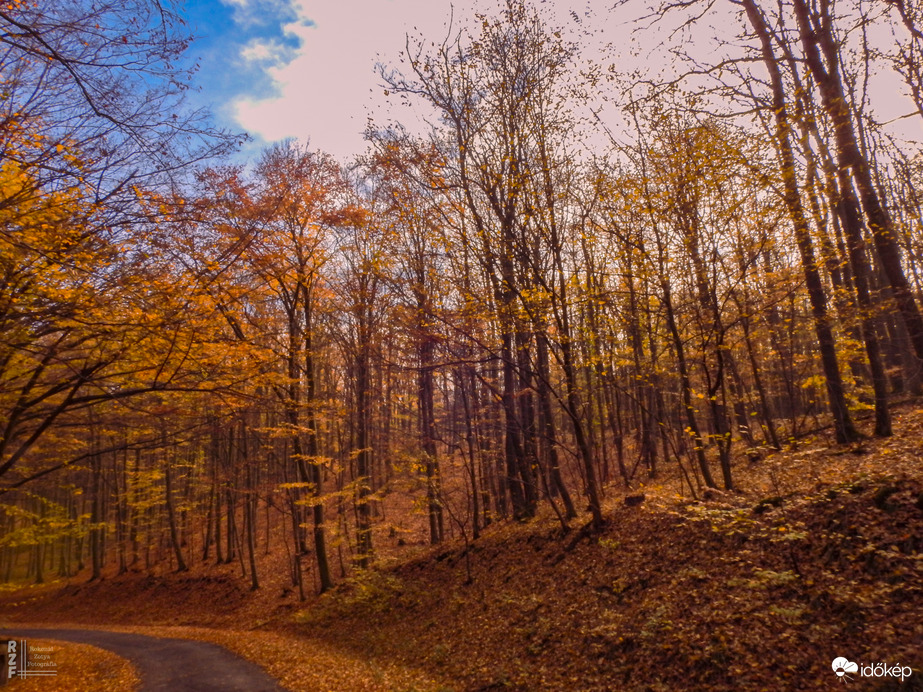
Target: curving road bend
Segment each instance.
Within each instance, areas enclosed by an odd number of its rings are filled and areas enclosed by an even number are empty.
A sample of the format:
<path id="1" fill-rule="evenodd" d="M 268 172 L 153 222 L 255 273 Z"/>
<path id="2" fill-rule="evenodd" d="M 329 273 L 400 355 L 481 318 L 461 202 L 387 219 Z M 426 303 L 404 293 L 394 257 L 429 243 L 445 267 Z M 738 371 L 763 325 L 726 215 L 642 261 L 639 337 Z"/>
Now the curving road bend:
<path id="1" fill-rule="evenodd" d="M 136 668 L 141 679 L 140 692 L 285 692 L 283 688 L 258 666 L 217 645 L 205 642 L 96 630 L 37 628 L 17 628 L 0 629 L 0 640 L 39 638 L 56 639 L 91 645 L 108 650 L 130 661 Z"/>

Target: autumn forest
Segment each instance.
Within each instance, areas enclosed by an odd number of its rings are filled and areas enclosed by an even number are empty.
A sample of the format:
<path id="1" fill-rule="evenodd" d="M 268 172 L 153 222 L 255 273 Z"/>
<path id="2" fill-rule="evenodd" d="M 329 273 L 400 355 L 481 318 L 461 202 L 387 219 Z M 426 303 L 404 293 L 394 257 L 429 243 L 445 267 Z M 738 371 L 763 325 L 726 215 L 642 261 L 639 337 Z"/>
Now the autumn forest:
<path id="1" fill-rule="evenodd" d="M 830 454 L 854 458 L 902 436 L 897 422 L 923 392 L 923 154 L 923 10 L 918 3 L 845 0 L 622 2 L 598 12 L 624 13 L 636 34 L 669 54 L 673 76 L 607 62 L 587 49 L 591 14 L 558 27 L 540 3 L 506 0 L 452 15 L 440 36 L 408 35 L 401 62 L 377 66 L 386 97 L 420 115 L 414 123 L 383 117 L 368 120 L 366 154 L 346 162 L 290 138 L 245 159 L 239 148 L 247 136 L 223 129 L 186 99 L 203 76 L 188 66 L 197 46 L 182 22 L 182 7 L 157 0 L 50 2 L 12 0 L 0 10 L 0 582 L 11 585 L 118 580 L 121 575 L 197 574 L 202 565 L 222 565 L 246 591 L 281 583 L 295 608 L 409 556 L 458 554 L 458 579 L 477 585 L 472 548 L 493 532 L 541 522 L 567 552 L 580 540 L 606 545 L 618 515 L 640 511 L 661 496 L 688 507 L 754 492 L 749 475 L 781 458 L 786 474 L 803 475 L 793 454 L 821 438 Z M 921 454 L 910 436 L 900 468 L 919 482 Z M 772 489 L 744 501 L 773 511 L 785 493 Z M 807 579 L 795 557 L 776 573 Z M 919 557 L 919 534 L 905 551 Z M 890 98 L 874 85 L 894 84 Z"/>

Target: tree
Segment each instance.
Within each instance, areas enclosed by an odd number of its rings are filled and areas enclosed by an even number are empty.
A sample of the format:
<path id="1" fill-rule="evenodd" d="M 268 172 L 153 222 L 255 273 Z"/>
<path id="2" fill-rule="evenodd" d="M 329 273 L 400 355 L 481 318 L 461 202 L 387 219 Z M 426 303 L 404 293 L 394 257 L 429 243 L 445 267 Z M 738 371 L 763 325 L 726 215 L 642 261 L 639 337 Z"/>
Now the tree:
<path id="1" fill-rule="evenodd" d="M 179 364 L 200 335 L 183 329 L 180 315 L 187 305 L 172 292 L 174 275 L 156 261 L 149 240 L 169 199 L 152 191 L 196 159 L 225 150 L 234 140 L 206 127 L 201 114 L 183 110 L 181 95 L 188 72 L 175 64 L 187 40 L 175 33 L 177 18 L 170 9 L 146 0 L 127 3 L 12 3 L 0 9 L 0 42 L 4 47 L 0 61 L 4 92 L 0 125 L 0 211 L 5 217 L 0 232 L 3 247 L 2 376 L 5 380 L 0 438 L 0 476 L 8 475 L 43 438 L 62 425 L 68 413 L 156 390 L 196 386 Z M 66 460 L 18 475 L 17 484 L 64 464 Z"/>
<path id="2" fill-rule="evenodd" d="M 831 124 L 839 168 L 850 172 L 858 190 L 881 265 L 893 292 L 897 306 L 909 334 L 918 359 L 923 360 L 923 319 L 903 270 L 895 227 L 874 183 L 870 162 L 861 149 L 850 112 L 848 96 L 840 72 L 841 59 L 839 43 L 835 35 L 836 18 L 830 5 L 825 2 L 815 9 L 810 8 L 804 0 L 792 0 L 805 60 L 819 91 L 823 108 Z M 847 214 L 858 215 L 858 210 L 846 199 Z M 862 249 L 856 246 L 854 253 L 858 256 Z M 844 195 L 846 186 L 844 180 L 841 184 Z"/>
<path id="3" fill-rule="evenodd" d="M 174 173 L 187 169 L 191 163 L 227 150 L 240 140 L 208 125 L 208 112 L 184 107 L 184 96 L 193 74 L 182 57 L 191 39 L 181 31 L 183 23 L 172 3 L 155 0 L 48 2 L 27 0 L 6 4 L 0 11 L 0 42 L 4 47 L 0 61 L 4 91 L 1 125 L 0 155 L 41 171 L 35 178 L 49 182 L 67 178 L 92 186 L 97 201 L 131 198 L 131 185 L 148 186 L 169 181 Z M 23 152 L 11 138 L 17 132 L 28 132 L 41 145 Z M 68 158 L 67 151 L 80 150 L 80 158 Z"/>
<path id="4" fill-rule="evenodd" d="M 331 284 L 339 299 L 342 310 L 337 326 L 339 341 L 343 351 L 351 397 L 352 437 L 349 449 L 350 462 L 356 464 L 353 476 L 356 521 L 357 564 L 365 569 L 373 558 L 372 511 L 375 455 L 382 452 L 373 445 L 373 416 L 372 405 L 374 356 L 380 352 L 382 329 L 390 304 L 385 285 L 386 267 L 389 260 L 388 246 L 392 241 L 391 232 L 380 223 L 378 211 L 371 205 L 380 200 L 363 200 L 356 192 L 352 196 L 356 213 L 338 229 L 337 237 L 340 256 Z"/>
<path id="5" fill-rule="evenodd" d="M 320 272 L 328 257 L 327 234 L 331 225 L 340 223 L 344 214 L 335 203 L 346 184 L 332 160 L 289 143 L 266 150 L 256 170 L 259 223 L 250 256 L 256 270 L 275 293 L 285 315 L 287 342 L 283 349 L 287 375 L 285 407 L 292 454 L 301 484 L 305 484 L 310 498 L 315 553 L 322 592 L 333 587 L 326 547 L 322 476 L 323 458 L 320 454 L 316 376 L 316 313 L 325 287 Z"/>
<path id="6" fill-rule="evenodd" d="M 371 172 L 374 177 L 375 194 L 382 198 L 382 223 L 391 225 L 391 237 L 395 238 L 396 292 L 409 295 L 407 300 L 408 322 L 406 327 L 416 355 L 418 422 L 421 463 L 425 473 L 430 542 L 435 545 L 443 539 L 444 527 L 439 460 L 437 450 L 435 391 L 436 350 L 439 341 L 437 308 L 447 290 L 439 278 L 441 247 L 439 230 L 440 214 L 437 201 L 431 199 L 441 163 L 434 149 L 414 146 L 405 140 L 384 137 L 377 143 L 378 149 L 371 163 Z"/>
<path id="7" fill-rule="evenodd" d="M 576 49 L 548 31 L 540 17 L 522 1 L 507 1 L 497 18 L 480 17 L 480 32 L 473 35 L 463 30 L 449 37 L 431 53 L 424 53 L 422 42 L 412 49 L 408 41 L 407 58 L 414 75 L 384 74 L 391 89 L 423 100 L 438 111 L 446 128 L 434 130 L 434 140 L 445 160 L 448 184 L 459 191 L 474 232 L 470 248 L 476 251 L 492 290 L 491 303 L 497 319 L 499 346 L 496 352 L 502 373 L 501 399 L 504 418 L 504 456 L 507 488 L 515 517 L 533 516 L 538 499 L 535 410 L 533 395 L 535 374 L 530 363 L 536 326 L 530 323 L 529 301 L 522 297 L 534 289 L 546 291 L 554 303 L 560 362 L 564 371 L 566 394 L 560 398 L 576 439 L 595 527 L 601 526 L 600 494 L 591 442 L 585 430 L 584 411 L 577 376 L 567 282 L 560 252 L 564 242 L 558 211 L 547 204 L 556 194 L 552 138 L 561 134 L 564 123 L 555 120 L 565 88 L 566 75 Z M 548 238 L 560 253 L 543 286 L 537 279 L 530 242 L 530 217 L 547 209 Z"/>
<path id="8" fill-rule="evenodd" d="M 296 519 L 307 505 L 313 520 L 313 542 L 322 592 L 333 586 L 327 555 L 323 479 L 328 460 L 320 453 L 320 428 L 321 404 L 317 386 L 319 329 L 318 314 L 325 309 L 330 289 L 323 271 L 331 253 L 333 228 L 353 219 L 356 210 L 343 206 L 347 184 L 336 164 L 329 158 L 289 141 L 266 149 L 248 181 L 238 169 L 211 170 L 202 177 L 214 212 L 205 214 L 212 226 L 215 258 L 204 262 L 224 273 L 231 269 L 245 273 L 246 291 L 229 290 L 229 282 L 214 275 L 209 289 L 239 340 L 271 350 L 284 373 L 281 382 L 274 372 L 265 373 L 261 388 L 271 390 L 283 407 L 285 423 L 274 433 L 289 441 L 288 456 L 299 480 L 286 485 L 292 492 L 292 511 L 296 536 L 302 523 Z M 262 318 L 246 309 L 246 294 L 263 295 Z M 277 337 L 271 325 L 276 314 L 281 319 Z M 303 541 L 298 540 L 299 554 L 307 551 Z"/>

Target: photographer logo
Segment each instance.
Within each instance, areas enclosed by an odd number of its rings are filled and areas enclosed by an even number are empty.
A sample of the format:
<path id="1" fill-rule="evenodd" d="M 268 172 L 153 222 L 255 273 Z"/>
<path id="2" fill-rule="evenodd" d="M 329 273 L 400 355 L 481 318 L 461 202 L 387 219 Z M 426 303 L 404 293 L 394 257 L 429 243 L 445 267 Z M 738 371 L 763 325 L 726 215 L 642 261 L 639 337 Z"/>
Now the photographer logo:
<path id="1" fill-rule="evenodd" d="M 16 677 L 22 678 L 55 676 L 57 672 L 53 646 L 45 645 L 30 645 L 27 640 L 7 640 L 6 645 L 6 658 L 4 667 L 5 679 L 10 680 Z"/>
<path id="2" fill-rule="evenodd" d="M 856 673 L 861 677 L 888 678 L 897 678 L 902 682 L 912 674 L 911 666 L 903 666 L 899 663 L 894 665 L 880 662 L 866 665 L 853 662 L 844 657 L 836 657 L 832 663 L 832 668 L 837 677 L 844 682 L 850 681 Z"/>

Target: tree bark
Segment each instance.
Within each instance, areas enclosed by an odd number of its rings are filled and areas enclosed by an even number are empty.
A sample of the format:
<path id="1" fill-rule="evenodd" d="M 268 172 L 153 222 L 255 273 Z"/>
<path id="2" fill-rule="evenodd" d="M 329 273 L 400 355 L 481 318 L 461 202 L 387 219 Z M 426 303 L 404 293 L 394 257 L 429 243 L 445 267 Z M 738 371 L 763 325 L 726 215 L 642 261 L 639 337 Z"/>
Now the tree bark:
<path id="1" fill-rule="evenodd" d="M 838 442 L 843 443 L 857 440 L 860 436 L 853 423 L 846 402 L 823 286 L 815 258 L 813 246 L 799 191 L 792 145 L 792 128 L 788 113 L 782 77 L 773 51 L 770 33 L 762 14 L 754 0 L 742 0 L 748 18 L 761 43 L 763 61 L 769 73 L 773 98 L 772 102 L 776 127 L 775 143 L 781 162 L 781 171 L 784 187 L 784 200 L 794 227 L 809 296 L 825 376 L 829 405 L 834 421 L 835 434 Z"/>

